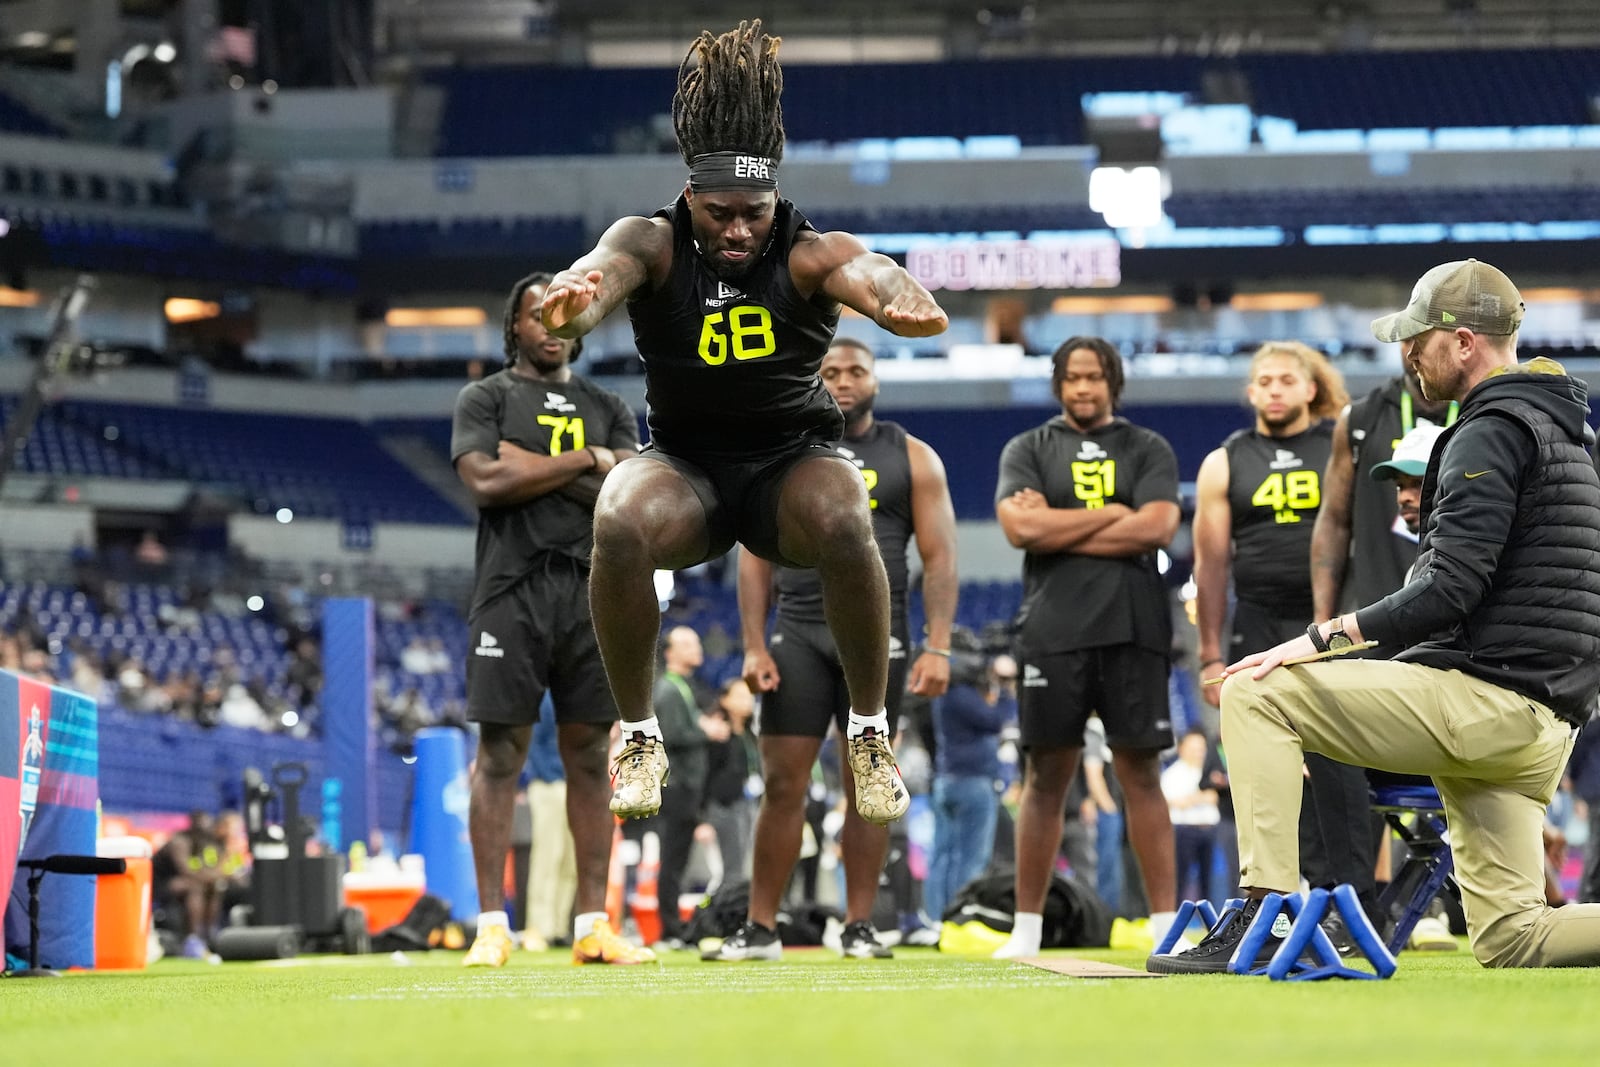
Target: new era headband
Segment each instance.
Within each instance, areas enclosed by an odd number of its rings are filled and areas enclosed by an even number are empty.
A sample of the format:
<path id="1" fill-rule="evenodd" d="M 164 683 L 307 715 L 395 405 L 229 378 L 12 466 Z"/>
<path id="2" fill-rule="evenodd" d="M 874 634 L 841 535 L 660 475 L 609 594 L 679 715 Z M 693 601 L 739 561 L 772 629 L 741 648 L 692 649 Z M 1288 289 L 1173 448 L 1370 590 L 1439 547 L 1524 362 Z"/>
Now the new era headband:
<path id="1" fill-rule="evenodd" d="M 759 191 L 771 191 L 777 188 L 777 162 L 768 157 L 729 151 L 701 154 L 690 162 L 689 184 L 692 191 L 699 192 L 711 190 L 744 189 Z"/>

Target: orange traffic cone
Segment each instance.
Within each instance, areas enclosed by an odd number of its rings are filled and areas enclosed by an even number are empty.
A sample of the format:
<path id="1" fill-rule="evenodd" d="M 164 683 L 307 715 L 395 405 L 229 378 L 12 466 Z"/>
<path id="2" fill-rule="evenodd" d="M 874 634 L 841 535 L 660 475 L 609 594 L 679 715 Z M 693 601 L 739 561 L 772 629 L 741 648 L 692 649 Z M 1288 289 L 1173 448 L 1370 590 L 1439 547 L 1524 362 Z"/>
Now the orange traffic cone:
<path id="1" fill-rule="evenodd" d="M 660 940 L 662 933 L 661 902 L 659 896 L 660 847 L 658 834 L 646 831 L 641 841 L 640 860 L 636 873 L 635 891 L 630 901 L 630 909 L 643 944 L 650 945 Z"/>

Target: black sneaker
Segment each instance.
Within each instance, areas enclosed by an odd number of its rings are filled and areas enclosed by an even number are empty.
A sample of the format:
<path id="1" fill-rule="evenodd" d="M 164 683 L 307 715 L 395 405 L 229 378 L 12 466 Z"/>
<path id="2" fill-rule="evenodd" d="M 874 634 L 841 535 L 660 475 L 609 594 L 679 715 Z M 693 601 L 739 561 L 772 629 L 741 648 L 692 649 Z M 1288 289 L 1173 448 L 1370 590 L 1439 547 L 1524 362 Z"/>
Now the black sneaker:
<path id="1" fill-rule="evenodd" d="M 847 924 L 841 933 L 840 950 L 842 957 L 865 959 L 869 958 L 886 959 L 893 957 L 892 950 L 878 940 L 877 932 L 871 922 L 863 920 Z"/>
<path id="2" fill-rule="evenodd" d="M 1250 899 L 1240 908 L 1229 908 L 1224 911 L 1218 922 L 1193 949 L 1170 955 L 1153 954 L 1147 958 L 1146 968 L 1148 972 L 1166 974 L 1191 974 L 1228 973 L 1228 966 L 1238 946 L 1260 910 L 1261 899 Z M 1286 913 L 1281 913 L 1274 923 L 1274 933 L 1268 936 L 1252 965 L 1252 970 L 1264 967 L 1270 962 L 1292 921 Z"/>
<path id="3" fill-rule="evenodd" d="M 1358 947 L 1341 913 L 1335 909 L 1330 909 L 1329 913 L 1321 920 L 1320 925 L 1341 958 L 1347 958 L 1356 954 Z"/>
<path id="4" fill-rule="evenodd" d="M 702 952 L 702 959 L 708 961 L 740 962 L 751 960 L 779 961 L 782 956 L 782 944 L 775 930 L 770 929 L 747 919 L 733 934 L 723 940 L 714 948 Z"/>

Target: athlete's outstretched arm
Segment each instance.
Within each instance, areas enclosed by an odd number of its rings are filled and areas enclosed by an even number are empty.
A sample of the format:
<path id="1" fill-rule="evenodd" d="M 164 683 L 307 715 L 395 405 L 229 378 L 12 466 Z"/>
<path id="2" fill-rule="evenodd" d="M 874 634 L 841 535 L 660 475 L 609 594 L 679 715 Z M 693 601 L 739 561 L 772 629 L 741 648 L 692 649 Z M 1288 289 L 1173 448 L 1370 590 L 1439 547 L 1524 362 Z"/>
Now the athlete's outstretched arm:
<path id="1" fill-rule="evenodd" d="M 541 309 L 541 320 L 549 332 L 564 339 L 584 336 L 646 281 L 664 277 L 671 264 L 671 227 L 665 221 L 633 216 L 616 221 L 602 236 L 597 246 L 567 269 L 556 274 L 546 290 Z"/>
<path id="2" fill-rule="evenodd" d="M 1349 441 L 1348 406 L 1335 423 L 1329 461 L 1322 480 L 1322 499 L 1313 529 L 1311 545 L 1311 577 L 1315 620 L 1332 618 L 1339 608 L 1349 556 L 1354 489 L 1355 461 Z"/>
<path id="3" fill-rule="evenodd" d="M 838 302 L 874 320 L 881 327 L 901 337 L 919 337 L 940 334 L 948 327 L 948 316 L 920 283 L 887 256 L 868 251 L 858 237 L 836 230 L 796 244 L 790 255 L 790 270 L 803 294 L 820 290 Z"/>
<path id="4" fill-rule="evenodd" d="M 911 466 L 913 530 L 923 567 L 923 600 L 925 609 L 927 646 L 948 651 L 958 596 L 956 523 L 945 470 L 940 458 L 930 446 L 915 437 L 907 437 L 907 448 Z M 949 685 L 949 656 L 923 652 L 913 664 L 909 678 L 909 691 L 927 697 L 943 695 Z"/>

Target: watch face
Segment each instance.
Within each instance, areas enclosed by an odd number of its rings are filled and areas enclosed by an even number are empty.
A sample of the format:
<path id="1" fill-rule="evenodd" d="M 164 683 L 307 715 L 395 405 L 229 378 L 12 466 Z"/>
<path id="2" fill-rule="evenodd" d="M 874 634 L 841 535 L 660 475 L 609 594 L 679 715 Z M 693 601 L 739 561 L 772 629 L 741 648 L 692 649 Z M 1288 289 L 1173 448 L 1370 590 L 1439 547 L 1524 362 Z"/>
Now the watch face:
<path id="1" fill-rule="evenodd" d="M 1351 647 L 1353 642 L 1342 630 L 1329 634 L 1328 643 L 1330 650 L 1338 650 Z"/>

